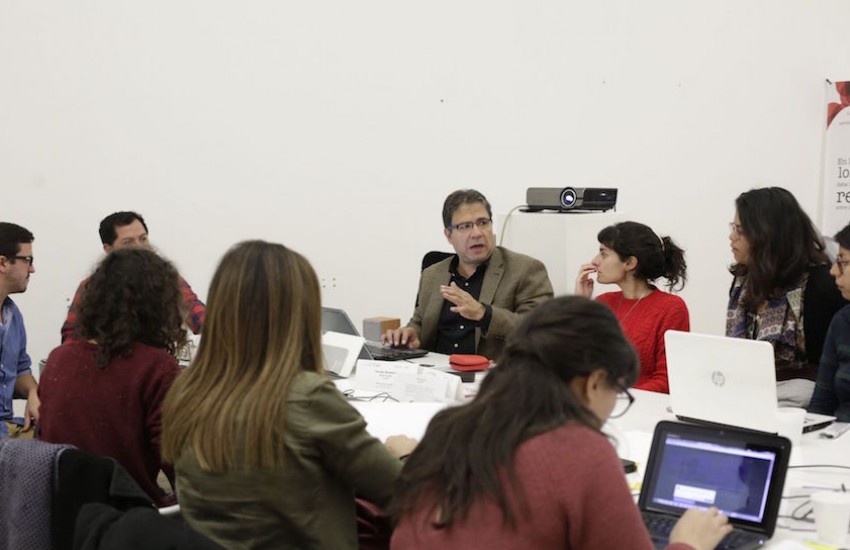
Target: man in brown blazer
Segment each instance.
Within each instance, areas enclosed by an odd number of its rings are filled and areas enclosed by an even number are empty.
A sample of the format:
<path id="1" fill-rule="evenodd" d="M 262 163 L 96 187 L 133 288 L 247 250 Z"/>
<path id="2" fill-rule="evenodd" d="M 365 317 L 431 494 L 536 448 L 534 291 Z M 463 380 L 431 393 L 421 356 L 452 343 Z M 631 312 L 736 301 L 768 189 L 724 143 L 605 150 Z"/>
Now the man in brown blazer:
<path id="1" fill-rule="evenodd" d="M 544 265 L 534 258 L 495 246 L 490 203 L 480 192 L 473 190 L 458 190 L 448 196 L 443 207 L 444 233 L 456 254 L 425 269 L 422 273 L 419 286 L 419 300 L 408 326 L 386 332 L 381 339 L 386 343 L 448 354 L 461 353 L 482 355 L 497 360 L 506 338 L 522 316 L 553 296 L 553 289 Z"/>

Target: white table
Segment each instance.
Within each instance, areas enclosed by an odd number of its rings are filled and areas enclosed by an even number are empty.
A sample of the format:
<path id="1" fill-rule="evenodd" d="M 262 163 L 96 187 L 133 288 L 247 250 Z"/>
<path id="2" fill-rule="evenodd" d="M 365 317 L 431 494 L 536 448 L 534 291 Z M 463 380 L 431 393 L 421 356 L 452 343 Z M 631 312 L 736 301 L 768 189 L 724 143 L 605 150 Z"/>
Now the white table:
<path id="1" fill-rule="evenodd" d="M 427 368 L 444 372 L 454 372 L 449 363 L 449 356 L 432 352 L 422 357 L 401 361 L 380 362 L 390 367 L 395 364 L 417 364 Z M 358 398 L 367 399 L 378 393 L 357 388 L 357 370 L 356 366 L 351 376 L 347 378 L 334 380 L 335 385 L 343 392 L 353 393 Z M 461 383 L 462 398 L 458 401 L 462 402 L 474 397 L 481 382 L 486 375 L 486 371 L 479 371 L 474 373 L 474 382 Z M 384 404 L 391 405 L 393 400 L 389 399 Z M 447 406 L 454 403 L 442 403 L 442 407 Z M 399 396 L 393 396 L 396 400 Z"/>
<path id="2" fill-rule="evenodd" d="M 662 420 L 675 420 L 675 416 L 666 410 L 669 404 L 669 395 L 637 390 L 630 390 L 637 400 L 627 414 L 606 424 L 604 431 L 614 437 L 619 456 L 638 462 L 639 472 L 627 476 L 630 485 L 637 489 L 641 481 L 655 425 Z M 354 402 L 353 404 L 367 420 L 369 432 L 382 440 L 392 434 L 404 434 L 421 439 L 431 418 L 440 410 L 450 405 L 439 403 L 398 403 Z M 792 456 L 793 461 L 803 465 L 812 464 L 830 464 L 850 467 L 850 433 L 832 441 L 820 438 L 817 431 L 803 435 L 801 444 Z M 831 468 L 791 468 L 788 473 L 783 493 L 784 497 L 810 493 L 817 490 L 811 487 L 837 489 L 843 483 L 850 489 L 850 470 Z M 786 499 L 782 503 L 776 534 L 765 548 L 784 550 L 806 549 L 801 542 L 815 539 L 814 524 L 786 519 L 792 510 L 803 503 L 806 499 Z M 802 531 L 790 529 L 807 529 Z"/>

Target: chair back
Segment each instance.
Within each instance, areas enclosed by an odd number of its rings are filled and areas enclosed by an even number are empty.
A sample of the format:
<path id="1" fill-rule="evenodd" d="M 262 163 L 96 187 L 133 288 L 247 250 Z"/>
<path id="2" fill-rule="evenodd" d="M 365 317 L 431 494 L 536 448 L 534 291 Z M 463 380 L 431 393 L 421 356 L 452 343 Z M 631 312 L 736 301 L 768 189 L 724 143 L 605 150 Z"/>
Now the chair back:
<path id="1" fill-rule="evenodd" d="M 424 256 L 422 260 L 421 269 L 423 271 L 427 268 L 434 264 L 439 262 L 449 257 L 454 255 L 454 252 L 434 251 L 428 251 Z"/>
<path id="2" fill-rule="evenodd" d="M 57 457 L 70 447 L 31 439 L 2 439 L 0 445 L 0 548 L 36 550 L 47 550 L 51 549 L 52 493 L 53 481 Z"/>

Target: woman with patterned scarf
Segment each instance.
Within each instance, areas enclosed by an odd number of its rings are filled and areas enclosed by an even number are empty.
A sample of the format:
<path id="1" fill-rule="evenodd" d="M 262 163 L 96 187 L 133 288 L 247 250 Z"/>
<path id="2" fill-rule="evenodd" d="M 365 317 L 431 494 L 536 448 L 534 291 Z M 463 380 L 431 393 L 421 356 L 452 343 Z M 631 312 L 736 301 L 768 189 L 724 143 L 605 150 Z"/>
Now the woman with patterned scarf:
<path id="1" fill-rule="evenodd" d="M 845 303 L 829 274 L 830 264 L 821 236 L 792 194 L 782 187 L 751 189 L 737 197 L 735 219 L 730 225 L 730 239 L 734 262 L 730 268 L 734 278 L 731 286 L 726 323 L 726 336 L 769 341 L 774 347 L 777 378 L 777 393 L 780 405 L 806 407 L 811 399 L 826 332 L 833 316 Z"/>

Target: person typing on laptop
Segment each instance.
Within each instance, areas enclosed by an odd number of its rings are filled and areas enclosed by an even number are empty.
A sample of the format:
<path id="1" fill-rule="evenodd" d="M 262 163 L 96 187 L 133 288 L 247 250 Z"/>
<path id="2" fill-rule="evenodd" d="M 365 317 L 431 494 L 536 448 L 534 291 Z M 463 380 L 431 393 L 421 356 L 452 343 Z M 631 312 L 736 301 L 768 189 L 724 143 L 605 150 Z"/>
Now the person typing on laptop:
<path id="1" fill-rule="evenodd" d="M 554 292 L 545 267 L 539 260 L 494 245 L 495 237 L 492 227 L 492 215 L 490 203 L 479 191 L 469 189 L 455 191 L 446 198 L 443 209 L 444 236 L 457 253 L 425 269 L 421 275 L 417 306 L 407 326 L 384 333 L 381 342 L 395 346 L 424 349 L 445 354 L 480 354 L 492 359 L 497 359 L 507 336 L 522 316 L 552 297 Z"/>
<path id="2" fill-rule="evenodd" d="M 446 550 L 466 548 L 611 548 L 650 549 L 654 546 L 634 503 L 613 445 L 600 430 L 608 418 L 623 415 L 633 400 L 626 389 L 638 378 L 639 360 L 609 307 L 584 297 L 566 296 L 547 301 L 523 319 L 508 339 L 499 366 L 485 378 L 476 397 L 466 405 L 443 410 L 433 418 L 422 441 L 408 458 L 396 486 L 396 512 L 398 520 L 392 541 L 392 549 L 439 548 Z M 685 512 L 670 534 L 668 548 L 713 549 L 731 530 L 727 517 L 712 507 L 706 510 L 692 509 Z"/>

